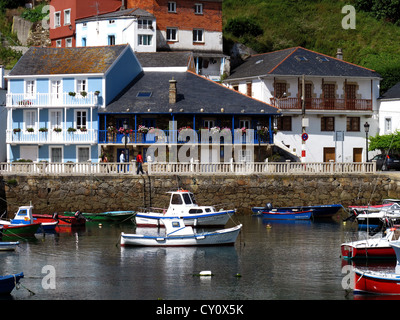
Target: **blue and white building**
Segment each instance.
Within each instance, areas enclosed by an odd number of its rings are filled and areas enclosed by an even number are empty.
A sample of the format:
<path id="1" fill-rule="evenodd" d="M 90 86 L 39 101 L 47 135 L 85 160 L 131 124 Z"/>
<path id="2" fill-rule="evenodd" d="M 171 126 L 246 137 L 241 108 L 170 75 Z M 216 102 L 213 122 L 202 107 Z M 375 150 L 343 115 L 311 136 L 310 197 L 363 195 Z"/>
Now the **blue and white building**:
<path id="1" fill-rule="evenodd" d="M 7 122 L 6 138 L 7 154 L 7 162 L 23 159 L 28 159 L 37 162 L 82 162 L 87 161 L 98 162 L 100 156 L 98 142 L 98 112 L 115 98 L 143 69 L 129 45 L 118 45 L 116 46 L 68 48 L 45 48 L 31 47 L 28 51 L 18 62 L 8 75 L 8 88 L 6 100 Z"/>

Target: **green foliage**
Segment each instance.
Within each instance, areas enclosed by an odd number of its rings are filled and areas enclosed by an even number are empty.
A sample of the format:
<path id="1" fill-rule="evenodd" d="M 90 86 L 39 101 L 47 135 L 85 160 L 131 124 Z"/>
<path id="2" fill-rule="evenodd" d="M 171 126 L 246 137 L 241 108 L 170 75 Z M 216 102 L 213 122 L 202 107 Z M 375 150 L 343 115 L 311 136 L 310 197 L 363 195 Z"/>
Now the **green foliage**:
<path id="1" fill-rule="evenodd" d="M 0 11 L 4 11 L 7 8 L 16 8 L 20 6 L 24 6 L 25 2 L 24 0 L 0 0 Z"/>
<path id="2" fill-rule="evenodd" d="M 385 135 L 377 135 L 369 138 L 369 150 L 371 151 L 378 150 L 382 152 L 383 153 L 389 151 L 396 153 L 400 152 L 400 133 L 399 131 L 395 132 L 396 133 Z"/>
<path id="3" fill-rule="evenodd" d="M 256 37 L 264 33 L 262 29 L 254 18 L 246 17 L 238 17 L 236 18 L 229 19 L 225 26 L 225 31 L 232 33 L 235 37 L 241 37 L 246 35 L 248 36 L 252 36 Z"/>
<path id="4" fill-rule="evenodd" d="M 397 24 L 400 20 L 400 0 L 356 0 L 356 8 L 363 11 L 371 13 L 375 18 L 380 19 L 386 20 Z"/>
<path id="5" fill-rule="evenodd" d="M 22 18 L 26 20 L 28 20 L 35 23 L 44 19 L 47 14 L 47 12 L 43 13 L 42 12 L 43 7 L 47 4 L 46 3 L 42 3 L 44 4 L 39 5 L 32 9 L 26 9 L 21 15 Z"/>

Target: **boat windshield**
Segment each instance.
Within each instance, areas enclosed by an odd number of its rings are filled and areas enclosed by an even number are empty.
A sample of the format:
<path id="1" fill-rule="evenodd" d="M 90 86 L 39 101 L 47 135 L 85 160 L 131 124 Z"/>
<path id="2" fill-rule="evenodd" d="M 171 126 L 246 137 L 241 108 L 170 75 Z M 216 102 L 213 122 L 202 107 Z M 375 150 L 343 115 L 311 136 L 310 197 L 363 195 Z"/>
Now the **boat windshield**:
<path id="1" fill-rule="evenodd" d="M 195 199 L 193 193 L 189 193 L 191 199 L 193 204 L 197 204 Z"/>
<path id="2" fill-rule="evenodd" d="M 184 192 L 183 197 L 185 204 L 192 204 L 191 198 L 190 198 L 189 194 L 185 193 Z"/>
<path id="3" fill-rule="evenodd" d="M 173 194 L 171 201 L 171 204 L 182 204 L 182 200 L 180 194 Z"/>

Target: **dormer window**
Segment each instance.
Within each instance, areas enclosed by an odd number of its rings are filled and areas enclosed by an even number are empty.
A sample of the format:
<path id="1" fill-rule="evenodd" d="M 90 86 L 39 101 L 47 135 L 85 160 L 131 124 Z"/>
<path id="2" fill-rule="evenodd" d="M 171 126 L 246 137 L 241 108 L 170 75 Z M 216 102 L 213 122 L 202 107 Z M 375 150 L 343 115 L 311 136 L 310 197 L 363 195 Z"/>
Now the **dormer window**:
<path id="1" fill-rule="evenodd" d="M 176 13 L 176 2 L 171 1 L 169 2 L 168 3 L 168 12 L 172 13 Z"/>

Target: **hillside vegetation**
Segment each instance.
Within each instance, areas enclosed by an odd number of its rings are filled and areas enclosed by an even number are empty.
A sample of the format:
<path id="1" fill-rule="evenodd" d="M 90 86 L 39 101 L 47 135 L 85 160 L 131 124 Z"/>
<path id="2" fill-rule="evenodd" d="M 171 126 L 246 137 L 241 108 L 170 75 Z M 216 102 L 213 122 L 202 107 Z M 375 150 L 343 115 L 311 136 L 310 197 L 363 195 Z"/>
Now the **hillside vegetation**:
<path id="1" fill-rule="evenodd" d="M 240 42 L 250 47 L 259 53 L 273 51 L 295 46 L 300 46 L 332 56 L 336 54 L 337 48 L 343 48 L 344 60 L 375 70 L 382 75 L 381 92 L 385 91 L 400 80 L 400 29 L 398 25 L 400 20 L 388 15 L 397 15 L 390 10 L 389 4 L 393 4 L 393 8 L 399 8 L 399 0 L 349 0 L 345 1 L 317 0 L 300 1 L 296 0 L 223 0 L 223 6 L 224 36 L 227 46 L 235 42 Z M 342 20 L 347 15 L 342 13 L 342 8 L 348 4 L 356 6 L 356 29 L 342 29 Z M 377 6 L 384 3 L 381 8 Z M 377 5 L 373 5 L 376 1 Z"/>

